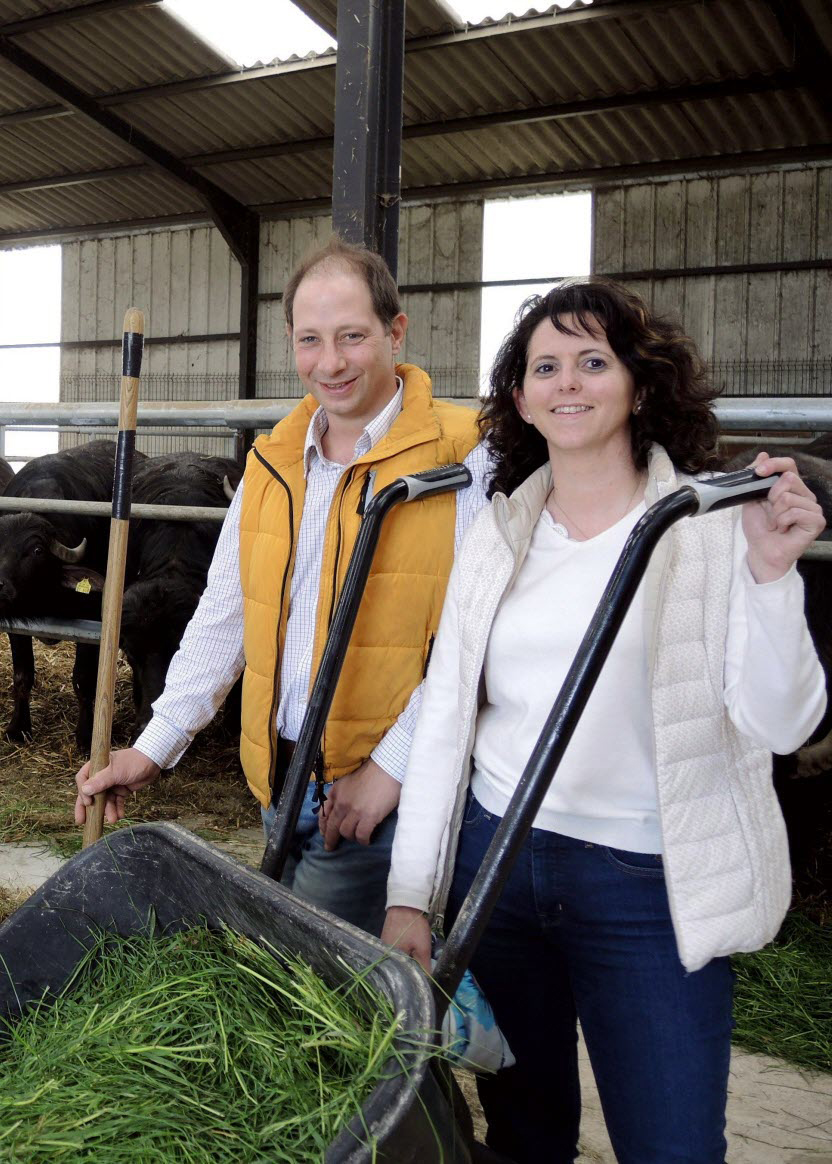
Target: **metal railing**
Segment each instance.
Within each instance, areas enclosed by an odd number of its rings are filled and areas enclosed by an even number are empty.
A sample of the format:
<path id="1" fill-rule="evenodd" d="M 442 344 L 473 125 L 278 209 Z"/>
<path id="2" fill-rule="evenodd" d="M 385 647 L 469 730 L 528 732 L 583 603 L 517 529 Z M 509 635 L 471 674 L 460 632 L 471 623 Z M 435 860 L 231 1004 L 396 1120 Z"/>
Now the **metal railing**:
<path id="1" fill-rule="evenodd" d="M 153 427 L 240 429 L 270 429 L 296 406 L 297 398 L 149 401 L 138 404 L 138 429 Z M 810 396 L 720 396 L 715 403 L 715 410 L 722 428 L 731 431 L 809 432 L 832 430 L 832 396 Z M 0 426 L 34 428 L 50 426 L 103 429 L 117 427 L 118 403 L 83 401 L 74 403 L 0 403 Z M 477 409 L 482 403 L 479 397 L 446 397 L 436 397 Z"/>
<path id="2" fill-rule="evenodd" d="M 137 427 L 141 430 L 156 426 L 190 429 L 212 427 L 226 430 L 271 428 L 297 405 L 297 397 L 250 400 L 147 400 L 138 407 Z M 832 430 L 832 398 L 808 395 L 799 397 L 722 397 L 716 401 L 716 412 L 722 427 L 732 433 L 769 432 L 811 433 Z M 0 403 L 0 426 L 17 427 L 29 431 L 47 426 L 95 430 L 92 435 L 103 435 L 102 430 L 117 428 L 119 404 L 82 401 L 75 403 Z M 0 631 L 86 642 L 98 641 L 100 624 L 89 620 L 0 620 Z M 0 497 L 0 511 L 71 512 L 110 516 L 111 510 L 109 503 Z M 224 520 L 226 508 L 135 505 L 131 509 L 131 517 L 164 520 Z M 803 555 L 809 560 L 832 561 L 832 541 L 818 542 Z M 482 403 L 476 396 L 450 398 L 475 409 Z"/>
<path id="3" fill-rule="evenodd" d="M 755 397 L 832 396 L 832 358 L 796 360 L 714 360 L 709 365 L 709 373 L 713 382 L 724 396 Z"/>

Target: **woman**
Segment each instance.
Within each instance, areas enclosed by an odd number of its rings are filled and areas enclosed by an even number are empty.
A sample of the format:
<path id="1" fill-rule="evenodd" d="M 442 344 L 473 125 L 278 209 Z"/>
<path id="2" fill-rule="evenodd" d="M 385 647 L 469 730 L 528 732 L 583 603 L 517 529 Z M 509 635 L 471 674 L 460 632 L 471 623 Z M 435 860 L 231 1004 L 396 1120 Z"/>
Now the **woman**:
<path id="1" fill-rule="evenodd" d="M 790 880 L 783 823 L 770 781 L 770 751 L 789 752 L 802 743 L 822 717 L 824 678 L 806 630 L 796 559 L 824 527 L 822 512 L 790 459 L 758 456 L 760 474 L 782 473 L 766 500 L 680 522 L 661 541 L 471 965 L 518 1062 L 479 1086 L 492 1146 L 517 1161 L 553 1164 L 575 1160 L 580 1109 L 575 1019 L 581 1022 L 617 1159 L 624 1164 L 715 1164 L 725 1159 L 724 1116 L 730 1048 L 732 975 L 727 954 L 759 948 L 776 934 L 789 902 Z M 646 507 L 713 463 L 716 440 L 712 396 L 691 341 L 620 285 L 592 279 L 563 281 L 545 296 L 529 299 L 497 358 L 481 425 L 496 457 L 491 503 L 472 526 L 452 574 L 403 790 L 389 882 L 385 937 L 428 965 L 429 919 L 450 927 L 524 767 L 624 542 Z"/>

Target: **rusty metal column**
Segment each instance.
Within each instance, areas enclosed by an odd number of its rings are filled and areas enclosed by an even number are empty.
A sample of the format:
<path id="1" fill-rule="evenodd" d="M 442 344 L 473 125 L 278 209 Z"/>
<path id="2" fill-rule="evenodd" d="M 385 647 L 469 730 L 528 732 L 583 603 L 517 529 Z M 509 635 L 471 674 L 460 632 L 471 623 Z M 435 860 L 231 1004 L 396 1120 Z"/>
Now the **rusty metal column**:
<path id="1" fill-rule="evenodd" d="M 399 207 L 400 200 L 405 0 L 338 0 L 337 51 L 332 213 L 334 230 L 346 241 L 365 244 L 384 256 L 395 278 L 397 271 Z"/>

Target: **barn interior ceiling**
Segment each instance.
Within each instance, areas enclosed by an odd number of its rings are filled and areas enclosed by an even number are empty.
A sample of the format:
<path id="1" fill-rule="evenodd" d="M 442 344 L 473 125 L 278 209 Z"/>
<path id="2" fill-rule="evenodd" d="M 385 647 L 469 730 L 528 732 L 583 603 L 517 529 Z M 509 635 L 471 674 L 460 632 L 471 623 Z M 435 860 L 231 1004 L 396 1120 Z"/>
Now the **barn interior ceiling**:
<path id="1" fill-rule="evenodd" d="M 658 178 L 672 175 L 805 165 L 832 159 L 832 4 L 827 0 L 605 0 L 460 27 L 451 0 L 412 0 L 407 4 L 402 192 L 407 201 Z M 227 220 L 245 224 L 251 211 L 276 216 L 326 208 L 331 192 L 335 52 L 241 70 L 179 23 L 155 0 L 0 0 L 0 245 L 143 225 L 205 222 L 219 207 Z M 301 0 L 299 6 L 330 32 L 335 28 L 336 0 Z"/>

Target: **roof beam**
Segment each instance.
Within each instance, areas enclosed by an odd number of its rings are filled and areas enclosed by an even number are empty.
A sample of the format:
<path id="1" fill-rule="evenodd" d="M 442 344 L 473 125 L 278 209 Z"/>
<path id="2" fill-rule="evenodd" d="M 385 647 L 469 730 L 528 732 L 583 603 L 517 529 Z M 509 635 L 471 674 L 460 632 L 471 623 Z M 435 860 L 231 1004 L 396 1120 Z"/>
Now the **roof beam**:
<path id="1" fill-rule="evenodd" d="M 144 157 L 148 163 L 202 199 L 206 204 L 214 221 L 239 261 L 245 262 L 250 250 L 248 241 L 254 216 L 250 210 L 204 176 L 114 113 L 101 107 L 97 101 L 7 37 L 0 34 L 0 57 L 47 89 L 63 102 Z"/>
<path id="2" fill-rule="evenodd" d="M 410 39 L 406 43 L 406 51 L 418 51 L 479 40 L 492 40 L 497 37 L 579 24 L 594 23 L 613 19 L 631 21 L 639 17 L 654 16 L 674 8 L 711 6 L 718 0 L 623 0 L 619 3 L 595 3 L 591 7 L 576 9 L 561 9 L 544 16 L 509 18 L 499 23 L 477 26 L 467 26 L 464 30 Z"/>
<path id="3" fill-rule="evenodd" d="M 158 6 L 164 0 L 94 0 L 93 3 L 43 13 L 0 25 L 0 35 L 10 36 L 36 32 L 61 24 L 88 18 L 113 11 Z"/>
<path id="4" fill-rule="evenodd" d="M 713 2 L 713 0 L 623 0 L 617 3 L 607 3 L 597 0 L 592 6 L 575 9 L 561 9 L 544 16 L 509 18 L 501 23 L 472 27 L 463 22 L 458 31 L 406 39 L 406 51 L 477 39 L 489 38 L 519 31 L 534 31 L 541 28 L 612 19 L 630 20 L 636 17 L 662 11 L 672 7 Z M 302 0 L 295 0 L 297 6 L 317 24 L 334 36 L 336 31 L 335 24 L 326 21 L 322 16 L 319 6 Z"/>
<path id="5" fill-rule="evenodd" d="M 832 161 L 832 140 L 816 145 L 693 157 L 614 166 L 555 171 L 536 175 L 496 178 L 434 186 L 407 186 L 402 188 L 402 200 L 404 204 L 451 198 L 463 198 L 491 194 L 519 194 L 566 188 L 590 189 L 596 186 L 678 178 L 699 177 L 728 172 L 762 171 L 784 167 L 791 168 Z M 312 199 L 258 204 L 255 208 L 265 217 L 276 217 L 325 209 L 329 202 L 321 197 Z"/>
<path id="6" fill-rule="evenodd" d="M 560 11 L 550 16 L 513 20 L 505 24 L 471 28 L 457 33 L 430 35 L 405 41 L 405 53 L 429 50 L 451 44 L 463 44 L 473 41 L 561 26 L 585 19 L 633 18 L 670 9 L 695 5 L 712 4 L 716 0 L 627 0 L 627 2 L 584 9 Z M 238 70 L 122 91 L 97 98 L 103 108 L 143 102 L 226 85 L 273 78 L 291 73 L 336 68 L 336 53 L 245 70 Z M 0 126 L 31 120 L 41 120 L 70 115 L 73 111 L 60 104 L 0 114 Z"/>
<path id="7" fill-rule="evenodd" d="M 767 6 L 772 12 L 783 36 L 793 47 L 795 68 L 803 75 L 806 87 L 811 90 L 827 113 L 832 107 L 832 54 L 826 48 L 818 32 L 800 0 L 766 0 Z"/>
<path id="8" fill-rule="evenodd" d="M 403 132 L 404 141 L 507 126 L 564 120 L 588 115 L 693 101 L 717 100 L 797 87 L 804 81 L 797 73 L 783 71 L 776 74 L 658 90 L 652 90 L 528 109 L 516 109 L 480 115 L 405 126 Z M 186 166 L 199 167 L 310 153 L 333 147 L 333 136 L 318 137 L 191 155 L 184 159 Z M 59 174 L 0 185 L 0 194 L 18 193 L 128 177 L 143 172 L 146 163 L 119 166 L 101 170 Z"/>
<path id="9" fill-rule="evenodd" d="M 517 194 L 568 188 L 588 189 L 597 186 L 704 176 L 713 174 L 763 171 L 781 168 L 801 168 L 809 165 L 832 161 L 832 141 L 816 145 L 722 155 L 713 155 L 612 167 L 579 169 L 513 178 L 497 178 L 445 186 L 405 187 L 402 191 L 403 204 L 454 198 L 474 198 L 482 195 Z M 25 230 L 0 233 L 0 247 L 51 241 L 105 237 L 139 230 L 211 225 L 207 212 L 193 211 L 179 214 Z M 260 204 L 252 208 L 265 217 L 276 218 L 327 212 L 331 204 L 329 196 Z"/>

